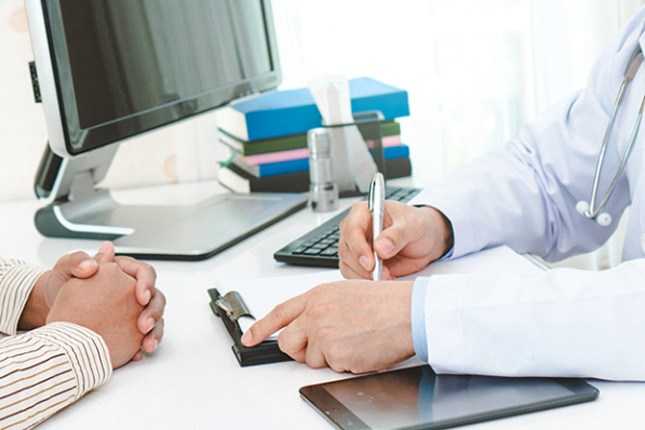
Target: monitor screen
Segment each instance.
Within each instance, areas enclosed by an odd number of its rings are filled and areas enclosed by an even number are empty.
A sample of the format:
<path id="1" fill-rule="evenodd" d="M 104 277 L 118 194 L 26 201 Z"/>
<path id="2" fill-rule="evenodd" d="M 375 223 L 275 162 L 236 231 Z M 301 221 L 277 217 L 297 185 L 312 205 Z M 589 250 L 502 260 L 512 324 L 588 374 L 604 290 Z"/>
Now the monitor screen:
<path id="1" fill-rule="evenodd" d="M 217 107 L 242 96 L 276 87 L 281 80 L 270 8 L 266 0 L 40 0 L 47 46 L 51 63 L 51 82 L 56 86 L 49 94 L 56 94 L 56 109 L 49 108 L 48 127 L 51 147 L 60 155 L 76 155 Z M 41 86 L 50 81 L 41 77 Z M 34 40 L 35 50 L 37 44 L 45 41 Z M 60 123 L 50 127 L 51 121 Z M 39 75 L 42 66 L 37 63 Z M 43 97 L 43 104 L 50 102 Z"/>

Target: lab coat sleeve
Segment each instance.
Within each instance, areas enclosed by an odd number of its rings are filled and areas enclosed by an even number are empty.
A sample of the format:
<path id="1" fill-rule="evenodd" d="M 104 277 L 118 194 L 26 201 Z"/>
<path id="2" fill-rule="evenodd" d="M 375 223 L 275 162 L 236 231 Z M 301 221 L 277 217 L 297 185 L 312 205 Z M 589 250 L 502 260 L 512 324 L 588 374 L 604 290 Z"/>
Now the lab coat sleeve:
<path id="1" fill-rule="evenodd" d="M 502 244 L 508 245 L 517 252 L 538 254 L 548 260 L 555 260 L 597 248 L 609 238 L 617 222 L 610 227 L 603 227 L 579 214 L 575 208 L 577 201 L 589 199 L 597 159 L 611 111 L 626 68 L 637 45 L 645 18 L 645 9 L 641 9 L 631 21 L 617 42 L 603 53 L 595 65 L 585 89 L 563 101 L 537 120 L 521 129 L 519 137 L 501 149 L 472 161 L 425 190 L 410 204 L 427 204 L 438 208 L 451 221 L 454 231 L 454 258 L 472 252 Z M 628 180 L 622 177 L 606 209 L 616 221 L 630 202 Z M 604 194 L 620 162 L 621 154 L 613 141 L 609 147 L 600 184 L 600 195 Z M 629 116 L 629 127 L 633 125 L 634 111 Z"/>
<path id="2" fill-rule="evenodd" d="M 645 335 L 643 331 L 645 320 L 645 265 L 639 260 L 632 260 L 607 271 L 597 272 L 561 268 L 543 272 L 535 276 L 507 274 L 468 274 L 434 275 L 430 278 L 418 278 L 416 287 L 425 288 L 425 329 L 427 338 L 428 362 L 436 372 L 510 376 L 592 377 L 613 380 L 632 380 L 645 381 Z"/>

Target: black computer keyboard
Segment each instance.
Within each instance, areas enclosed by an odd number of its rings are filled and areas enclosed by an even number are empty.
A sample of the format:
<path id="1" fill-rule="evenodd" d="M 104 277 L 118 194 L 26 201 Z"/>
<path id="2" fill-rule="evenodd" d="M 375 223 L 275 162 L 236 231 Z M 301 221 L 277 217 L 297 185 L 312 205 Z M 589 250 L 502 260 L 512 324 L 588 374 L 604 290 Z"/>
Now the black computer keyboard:
<path id="1" fill-rule="evenodd" d="M 339 223 L 350 212 L 349 208 L 292 242 L 275 253 L 274 258 L 278 261 L 284 262 L 289 264 L 322 267 L 338 267 L 339 262 L 338 255 Z M 407 202 L 418 193 L 421 189 L 408 187 L 386 187 L 386 199 Z"/>

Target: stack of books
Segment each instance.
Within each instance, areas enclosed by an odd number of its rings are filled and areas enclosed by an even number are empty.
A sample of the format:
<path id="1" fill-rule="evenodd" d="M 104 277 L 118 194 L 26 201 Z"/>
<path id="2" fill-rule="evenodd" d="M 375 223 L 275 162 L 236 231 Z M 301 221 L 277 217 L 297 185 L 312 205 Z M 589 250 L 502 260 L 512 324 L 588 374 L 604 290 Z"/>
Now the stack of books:
<path id="1" fill-rule="evenodd" d="M 233 103 L 218 112 L 219 142 L 228 149 L 229 158 L 223 161 L 218 173 L 218 179 L 221 184 L 235 192 L 304 192 L 309 190 L 309 155 L 307 145 L 307 131 L 322 125 L 322 119 L 312 96 L 307 88 L 266 93 Z M 379 111 L 385 119 L 380 123 L 385 167 L 386 179 L 411 176 L 410 148 L 401 141 L 401 126 L 395 119 L 409 115 L 408 92 L 369 78 L 349 79 L 349 88 L 353 113 Z"/>

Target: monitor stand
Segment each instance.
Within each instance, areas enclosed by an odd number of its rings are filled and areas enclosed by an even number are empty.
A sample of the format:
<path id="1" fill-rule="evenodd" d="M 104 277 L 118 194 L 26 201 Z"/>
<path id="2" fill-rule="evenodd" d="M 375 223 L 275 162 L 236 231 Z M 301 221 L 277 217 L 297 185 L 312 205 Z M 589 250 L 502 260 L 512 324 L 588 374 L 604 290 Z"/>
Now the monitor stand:
<path id="1" fill-rule="evenodd" d="M 306 194 L 281 193 L 219 194 L 193 205 L 124 205 L 115 201 L 108 190 L 95 187 L 104 177 L 119 145 L 111 145 L 73 158 L 60 159 L 47 148 L 36 178 L 36 194 L 50 203 L 36 212 L 35 223 L 39 232 L 47 237 L 78 238 L 113 241 L 118 254 L 130 255 L 139 258 L 173 260 L 200 260 L 210 257 L 304 207 L 307 201 Z"/>

